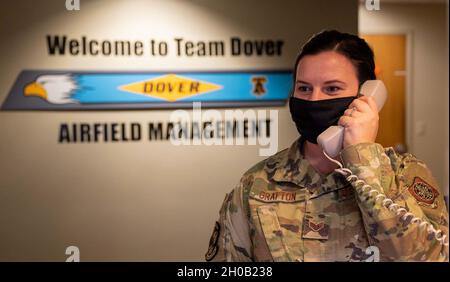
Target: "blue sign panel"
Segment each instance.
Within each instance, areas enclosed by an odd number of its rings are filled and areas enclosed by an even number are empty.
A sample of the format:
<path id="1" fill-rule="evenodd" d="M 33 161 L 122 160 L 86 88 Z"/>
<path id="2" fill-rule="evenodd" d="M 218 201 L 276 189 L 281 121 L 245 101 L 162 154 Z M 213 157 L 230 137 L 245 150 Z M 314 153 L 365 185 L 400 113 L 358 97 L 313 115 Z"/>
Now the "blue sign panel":
<path id="1" fill-rule="evenodd" d="M 291 71 L 220 72 L 87 72 L 43 71 L 27 70 L 20 73 L 9 94 L 2 106 L 2 110 L 82 110 L 105 109 L 135 109 L 158 108 L 184 108 L 191 107 L 193 102 L 202 102 L 202 107 L 274 106 L 284 105 L 288 97 L 292 82 Z"/>

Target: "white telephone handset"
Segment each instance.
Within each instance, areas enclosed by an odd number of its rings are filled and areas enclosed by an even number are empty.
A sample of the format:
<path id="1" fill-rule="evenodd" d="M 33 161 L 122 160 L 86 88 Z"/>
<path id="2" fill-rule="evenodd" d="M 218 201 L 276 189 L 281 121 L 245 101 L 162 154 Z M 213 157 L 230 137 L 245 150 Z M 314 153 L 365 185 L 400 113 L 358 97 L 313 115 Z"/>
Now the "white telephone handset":
<path id="1" fill-rule="evenodd" d="M 330 157 L 336 157 L 342 149 L 343 140 L 344 134 L 344 127 L 337 125 L 330 127 L 319 135 L 317 139 L 317 142 Z M 369 80 L 364 82 L 360 89 L 361 94 L 366 96 L 370 96 L 374 98 L 377 105 L 378 111 L 380 111 L 384 104 L 387 97 L 387 92 L 386 88 L 384 84 L 381 80 Z"/>

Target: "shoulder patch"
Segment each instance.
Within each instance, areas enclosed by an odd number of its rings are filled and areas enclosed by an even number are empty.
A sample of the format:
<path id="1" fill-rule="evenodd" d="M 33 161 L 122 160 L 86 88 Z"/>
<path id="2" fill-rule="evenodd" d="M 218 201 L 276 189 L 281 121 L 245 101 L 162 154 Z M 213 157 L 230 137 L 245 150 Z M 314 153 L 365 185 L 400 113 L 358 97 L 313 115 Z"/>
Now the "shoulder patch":
<path id="1" fill-rule="evenodd" d="M 218 245 L 217 245 L 220 233 L 220 225 L 218 221 L 216 221 L 215 225 L 211 238 L 210 238 L 208 250 L 206 254 L 205 255 L 205 260 L 207 261 L 211 261 L 216 255 L 218 251 Z"/>
<path id="2" fill-rule="evenodd" d="M 416 199 L 419 204 L 433 208 L 437 208 L 436 198 L 438 197 L 439 193 L 436 189 L 419 177 L 415 177 L 413 182 L 409 188 L 408 189 L 412 196 Z"/>

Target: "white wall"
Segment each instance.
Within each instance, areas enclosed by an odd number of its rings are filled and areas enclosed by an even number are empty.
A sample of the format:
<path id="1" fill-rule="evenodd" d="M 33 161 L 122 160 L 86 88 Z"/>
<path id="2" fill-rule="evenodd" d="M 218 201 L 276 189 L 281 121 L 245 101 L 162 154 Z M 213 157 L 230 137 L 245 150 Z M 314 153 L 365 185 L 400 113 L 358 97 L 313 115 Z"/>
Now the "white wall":
<path id="1" fill-rule="evenodd" d="M 79 246 L 82 261 L 97 260 L 195 260 L 202 261 L 207 248 L 214 222 L 225 194 L 233 188 L 245 170 L 261 159 L 256 146 L 213 147 L 209 146 L 176 147 L 167 142 L 150 142 L 107 144 L 80 144 L 62 145 L 57 143 L 58 125 L 63 122 L 136 121 L 144 124 L 149 121 L 168 119 L 170 111 L 149 110 L 145 111 L 65 112 L 0 112 L 0 260 L 65 260 L 65 248 L 70 245 Z M 82 0 L 81 12 L 67 12 L 61 0 L 18 0 L 4 2 L 0 11 L 0 102 L 4 100 L 19 72 L 24 69 L 105 70 L 166 70 L 286 69 L 291 67 L 299 47 L 308 37 L 324 28 L 334 28 L 353 33 L 357 33 L 357 2 L 353 0 L 343 1 L 262 1 L 258 0 L 196 1 Z M 59 34 L 74 36 L 85 35 L 102 39 L 138 39 L 153 38 L 166 39 L 178 36 L 194 39 L 218 39 L 240 36 L 244 38 L 279 38 L 285 40 L 284 55 L 279 58 L 177 58 L 173 56 L 162 59 L 149 58 L 49 57 L 45 49 L 45 34 Z M 279 107 L 279 150 L 288 146 L 298 137 L 286 107 Z"/>
<path id="2" fill-rule="evenodd" d="M 410 77 L 407 78 L 409 91 L 407 95 L 407 104 L 408 130 L 407 134 L 409 151 L 425 161 L 431 169 L 441 187 L 448 193 L 449 182 L 448 177 L 448 169 L 449 141 L 448 137 L 449 119 L 448 44 L 448 6 L 443 3 L 425 4 L 421 3 L 399 4 L 385 3 L 381 2 L 381 10 L 367 11 L 364 4 L 359 7 L 359 33 L 378 33 L 382 34 L 405 33 L 409 36 L 408 40 Z M 423 135 L 419 134 L 419 127 L 421 123 L 425 125 L 425 131 Z"/>

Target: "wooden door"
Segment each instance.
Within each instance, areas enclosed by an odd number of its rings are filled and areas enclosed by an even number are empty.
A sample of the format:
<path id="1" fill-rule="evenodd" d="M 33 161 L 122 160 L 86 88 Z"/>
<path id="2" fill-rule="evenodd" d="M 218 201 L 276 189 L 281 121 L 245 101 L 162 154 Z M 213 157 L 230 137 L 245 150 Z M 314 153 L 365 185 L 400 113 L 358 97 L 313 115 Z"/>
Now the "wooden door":
<path id="1" fill-rule="evenodd" d="M 381 144 L 386 147 L 392 147 L 401 152 L 407 150 L 406 141 L 406 73 L 406 35 L 385 35 L 381 34 L 373 35 L 368 35 L 364 34 L 360 35 L 371 47 L 375 54 L 375 61 L 376 67 L 375 71 L 378 79 L 383 80 L 386 85 L 388 92 L 388 98 L 383 108 L 380 113 L 380 125 L 376 142 Z"/>

